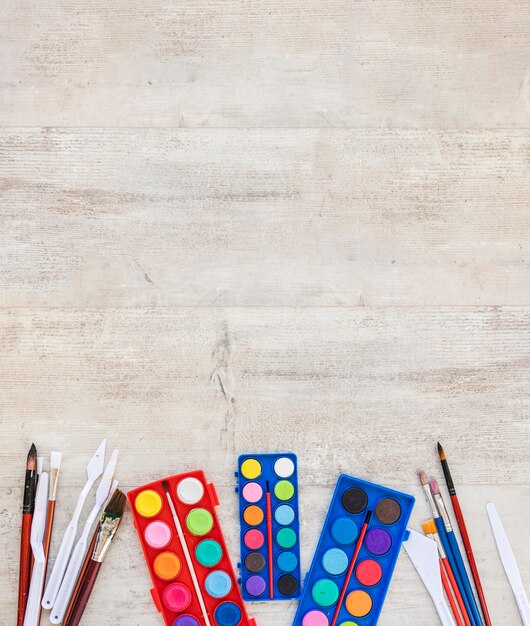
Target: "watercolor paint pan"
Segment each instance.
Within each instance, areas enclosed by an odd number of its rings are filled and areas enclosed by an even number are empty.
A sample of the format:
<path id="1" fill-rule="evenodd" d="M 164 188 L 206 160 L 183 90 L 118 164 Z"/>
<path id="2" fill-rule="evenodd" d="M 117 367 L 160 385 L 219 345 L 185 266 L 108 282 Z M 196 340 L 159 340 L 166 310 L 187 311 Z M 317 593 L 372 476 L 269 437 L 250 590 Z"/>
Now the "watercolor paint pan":
<path id="1" fill-rule="evenodd" d="M 388 488 L 346 475 L 341 475 L 338 480 L 313 560 L 305 581 L 304 591 L 292 626 L 329 626 L 332 622 L 360 532 L 368 511 L 373 512 L 336 622 L 337 626 L 374 626 L 378 621 L 403 541 L 406 536 L 408 523 L 415 501 L 414 497 Z"/>
<path id="2" fill-rule="evenodd" d="M 292 452 L 272 454 L 244 454 L 239 457 L 236 475 L 238 482 L 236 490 L 239 496 L 241 560 L 240 564 L 242 595 L 246 601 L 290 600 L 299 598 L 301 594 L 300 549 L 300 536 L 297 458 Z"/>
<path id="3" fill-rule="evenodd" d="M 153 584 L 151 595 L 167 626 L 201 626 L 206 623 L 200 603 L 180 540 L 163 485 L 163 480 L 167 481 L 174 506 L 182 528 L 185 542 L 189 551 L 201 594 L 211 626 L 256 626 L 254 620 L 248 617 L 215 510 L 219 502 L 213 484 L 207 482 L 203 471 L 192 471 L 153 482 L 129 491 L 127 495 L 135 525 Z"/>

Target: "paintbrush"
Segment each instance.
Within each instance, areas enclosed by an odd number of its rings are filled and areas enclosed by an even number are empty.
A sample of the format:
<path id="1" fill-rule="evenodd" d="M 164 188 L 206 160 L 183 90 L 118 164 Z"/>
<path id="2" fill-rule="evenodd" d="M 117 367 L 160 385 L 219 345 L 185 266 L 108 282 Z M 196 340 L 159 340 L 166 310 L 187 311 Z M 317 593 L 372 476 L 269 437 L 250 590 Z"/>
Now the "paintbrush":
<path id="1" fill-rule="evenodd" d="M 457 626 L 465 626 L 458 610 L 457 604 L 455 600 L 454 591 L 451 586 L 446 569 L 446 564 L 447 558 L 444 549 L 440 542 L 435 539 L 430 522 L 432 522 L 435 529 L 434 521 L 432 519 L 422 523 L 422 529 L 426 537 L 434 541 L 437 545 L 439 559 L 441 579 L 443 587 L 454 617 Z"/>
<path id="2" fill-rule="evenodd" d="M 491 620 L 487 606 L 485 597 L 478 570 L 462 510 L 459 501 L 443 447 L 438 441 L 437 447 L 439 456 L 444 474 L 453 508 L 468 560 L 482 610 L 486 626 L 492 626 Z"/>
<path id="3" fill-rule="evenodd" d="M 32 521 L 31 536 L 31 545 L 34 558 L 34 562 L 28 596 L 24 619 L 24 626 L 38 626 L 40 615 L 40 604 L 44 579 L 45 558 L 44 551 L 44 534 L 46 521 L 48 479 L 48 473 L 41 473 L 37 487 L 34 513 Z"/>
<path id="4" fill-rule="evenodd" d="M 452 569 L 445 549 L 437 529 L 434 519 L 430 519 L 427 523 L 429 527 L 430 534 L 437 544 L 442 562 L 456 600 L 464 621 L 465 626 L 470 626 L 470 622 L 459 587 L 458 586 Z"/>
<path id="5" fill-rule="evenodd" d="M 269 480 L 266 483 L 266 495 L 267 539 L 268 544 L 267 548 L 268 554 L 268 563 L 269 585 L 269 596 L 272 600 L 274 595 L 273 580 L 273 540 L 272 517 L 272 510 L 271 497 L 269 485 Z"/>
<path id="6" fill-rule="evenodd" d="M 67 622 L 73 610 L 79 594 L 79 592 L 83 583 L 87 569 L 93 553 L 99 530 L 99 523 L 94 530 L 89 546 L 72 594 L 63 621 Z M 104 506 L 105 509 L 113 496 L 118 486 L 119 481 L 114 479 L 110 490 L 110 494 Z"/>
<path id="7" fill-rule="evenodd" d="M 364 522 L 360 532 L 354 552 L 348 568 L 346 576 L 335 611 L 332 619 L 331 626 L 335 626 L 343 603 L 346 592 L 352 576 L 355 565 L 365 537 L 372 514 L 372 510 L 368 510 L 366 514 Z"/>
<path id="8" fill-rule="evenodd" d="M 51 452 L 50 465 L 51 467 L 49 479 L 49 487 L 47 511 L 46 521 L 46 525 L 44 533 L 44 549 L 45 563 L 44 570 L 43 585 L 46 578 L 47 566 L 52 534 L 55 510 L 56 496 L 58 480 L 62 456 L 62 453 L 57 451 Z M 39 612 L 39 619 L 40 617 L 41 609 Z"/>
<path id="9" fill-rule="evenodd" d="M 23 501 L 20 556 L 19 587 L 17 621 L 17 626 L 22 626 L 24 618 L 29 589 L 30 579 L 30 567 L 32 554 L 30 541 L 31 527 L 35 504 L 37 477 L 37 450 L 33 443 L 27 456 L 25 478 Z"/>
<path id="10" fill-rule="evenodd" d="M 184 553 L 187 564 L 192 580 L 193 584 L 200 606 L 201 610 L 206 626 L 211 626 L 207 610 L 204 601 L 190 553 L 186 542 L 181 524 L 169 490 L 169 484 L 165 479 L 162 483 L 172 514 L 174 522 L 182 549 Z"/>
<path id="11" fill-rule="evenodd" d="M 464 589 L 459 570 L 449 544 L 447 535 L 445 522 L 441 517 L 433 497 L 430 486 L 424 471 L 419 471 L 418 475 L 432 512 L 436 528 L 437 528 L 439 538 L 444 548 L 451 570 L 464 605 L 462 613 L 466 626 L 476 626 L 474 621 L 471 616 L 472 615 L 470 605 L 467 596 L 463 591 Z"/>
<path id="12" fill-rule="evenodd" d="M 483 624 L 475 598 L 460 550 L 447 509 L 440 491 L 439 485 L 436 479 L 431 479 L 430 484 L 431 490 L 439 513 L 444 522 L 448 544 L 461 580 L 463 593 L 463 597 L 468 599 L 468 613 L 470 620 L 478 626 L 483 626 Z"/>
<path id="13" fill-rule="evenodd" d="M 103 561 L 105 558 L 121 522 L 126 501 L 126 497 L 121 490 L 117 489 L 114 493 L 106 507 L 99 523 L 98 533 L 92 556 L 85 573 L 84 578 L 73 609 L 68 620 L 64 622 L 65 626 L 77 626 L 80 622 L 92 592 Z"/>

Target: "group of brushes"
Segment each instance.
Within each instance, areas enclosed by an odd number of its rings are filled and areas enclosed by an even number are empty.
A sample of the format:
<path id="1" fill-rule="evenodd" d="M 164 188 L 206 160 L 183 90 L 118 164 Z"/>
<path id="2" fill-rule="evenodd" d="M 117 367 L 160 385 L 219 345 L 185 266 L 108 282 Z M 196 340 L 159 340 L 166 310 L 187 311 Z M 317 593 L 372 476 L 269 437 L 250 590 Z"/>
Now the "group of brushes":
<path id="1" fill-rule="evenodd" d="M 411 530 L 404 546 L 433 600 L 442 624 L 446 626 L 488 626 L 492 624 L 471 543 L 464 518 L 444 450 L 438 442 L 438 452 L 468 563 L 476 593 L 476 597 L 462 556 L 449 513 L 436 480 L 428 481 L 424 471 L 419 471 L 419 477 L 434 517 L 422 524 L 425 536 Z M 523 625 L 530 626 L 530 604 L 524 588 L 515 558 L 504 528 L 493 503 L 489 503 L 486 507 L 500 557 L 515 597 Z"/>
<path id="2" fill-rule="evenodd" d="M 51 452 L 50 474 L 42 471 L 43 459 L 37 457 L 36 447 L 33 443 L 27 458 L 24 490 L 21 541 L 17 626 L 39 626 L 42 608 L 51 610 L 50 619 L 52 624 L 78 625 L 90 596 L 102 562 L 107 553 L 121 521 L 125 504 L 125 496 L 117 487 L 118 483 L 113 477 L 119 451 L 114 450 L 104 472 L 106 440 L 103 440 L 87 466 L 87 481 L 80 493 L 73 515 L 64 533 L 50 577 L 45 588 L 45 580 L 52 533 L 61 456 L 60 452 Z M 94 504 L 87 518 L 81 534 L 75 544 L 79 521 L 84 504 L 93 485 L 103 473 L 102 477 L 96 492 Z M 99 516 L 99 521 L 91 534 L 94 523 Z"/>
<path id="3" fill-rule="evenodd" d="M 422 525 L 424 533 L 436 542 L 439 557 L 442 582 L 457 626 L 491 626 L 491 621 L 479 574 L 466 525 L 443 448 L 438 442 L 438 452 L 450 497 L 472 576 L 478 599 L 478 604 L 472 586 L 454 530 L 450 515 L 443 498 L 437 480 L 428 481 L 425 472 L 419 471 L 420 480 L 433 514 L 433 518 Z"/>

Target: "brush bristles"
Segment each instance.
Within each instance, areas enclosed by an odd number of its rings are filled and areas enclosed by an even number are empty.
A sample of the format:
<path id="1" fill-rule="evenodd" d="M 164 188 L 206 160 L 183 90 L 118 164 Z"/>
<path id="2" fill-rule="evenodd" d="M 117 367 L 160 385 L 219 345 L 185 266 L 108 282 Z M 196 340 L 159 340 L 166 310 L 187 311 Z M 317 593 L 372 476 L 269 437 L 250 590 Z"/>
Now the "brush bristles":
<path id="1" fill-rule="evenodd" d="M 27 457 L 26 469 L 29 470 L 35 470 L 37 466 L 37 451 L 35 446 L 36 445 L 32 443 L 32 444 Z"/>
<path id="2" fill-rule="evenodd" d="M 436 495 L 440 494 L 440 490 L 438 482 L 436 479 L 431 479 L 430 484 L 431 489 L 434 495 Z"/>
<path id="3" fill-rule="evenodd" d="M 426 473 L 422 470 L 418 472 L 418 476 L 420 480 L 422 485 L 424 486 L 428 484 Z"/>
<path id="4" fill-rule="evenodd" d="M 116 489 L 108 503 L 105 509 L 105 515 L 112 517 L 121 517 L 123 514 L 125 506 L 126 498 L 124 494 L 120 489 Z"/>
<path id="5" fill-rule="evenodd" d="M 163 488 L 167 494 L 168 492 L 169 494 L 169 485 L 167 481 L 165 480 L 163 480 L 162 483 Z"/>
<path id="6" fill-rule="evenodd" d="M 62 452 L 53 451 L 51 452 L 50 461 L 50 465 L 52 470 L 56 469 L 57 471 L 60 467 L 62 458 Z"/>
<path id="7" fill-rule="evenodd" d="M 428 535 L 431 534 L 430 521 L 426 521 L 426 522 L 421 523 L 424 534 Z"/>
<path id="8" fill-rule="evenodd" d="M 439 442 L 438 441 L 437 446 L 439 457 L 441 461 L 445 461 L 446 459 L 446 457 L 443 448 Z"/>

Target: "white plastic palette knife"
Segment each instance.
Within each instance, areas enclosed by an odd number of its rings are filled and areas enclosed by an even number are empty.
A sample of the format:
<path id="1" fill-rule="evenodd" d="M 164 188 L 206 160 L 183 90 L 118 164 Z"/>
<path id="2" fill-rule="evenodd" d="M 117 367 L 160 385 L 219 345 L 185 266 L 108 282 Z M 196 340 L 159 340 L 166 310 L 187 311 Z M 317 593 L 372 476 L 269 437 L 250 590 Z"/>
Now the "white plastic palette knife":
<path id="1" fill-rule="evenodd" d="M 80 494 L 71 520 L 64 534 L 56 559 L 54 566 L 43 597 L 42 604 L 43 608 L 48 609 L 52 608 L 56 599 L 68 562 L 76 536 L 79 519 L 86 499 L 91 489 L 95 482 L 103 472 L 104 466 L 106 443 L 106 439 L 104 439 L 98 448 L 87 466 L 87 481 Z"/>
<path id="2" fill-rule="evenodd" d="M 432 599 L 440 619 L 443 626 L 456 626 L 455 622 L 445 599 L 442 583 L 440 569 L 438 551 L 436 542 L 423 535 L 412 530 L 408 530 L 409 535 L 403 545 L 420 576 Z"/>
<path id="3" fill-rule="evenodd" d="M 31 533 L 31 545 L 34 558 L 34 563 L 24 621 L 24 626 L 37 626 L 39 621 L 40 611 L 40 602 L 44 580 L 45 558 L 43 543 L 46 521 L 48 479 L 48 473 L 40 473 L 35 502 L 35 508 L 32 522 Z"/>
<path id="4" fill-rule="evenodd" d="M 521 617 L 524 626 L 530 626 L 530 606 L 528 598 L 525 591 L 516 560 L 504 528 L 496 509 L 494 503 L 489 503 L 486 508 L 488 513 L 502 563 L 514 594 Z"/>
<path id="5" fill-rule="evenodd" d="M 60 624 L 63 620 L 83 562 L 88 543 L 89 534 L 93 524 L 98 516 L 108 497 L 111 487 L 118 456 L 118 450 L 114 450 L 102 477 L 96 493 L 94 505 L 86 521 L 81 535 L 74 549 L 69 563 L 50 615 L 50 622 L 53 624 Z"/>

